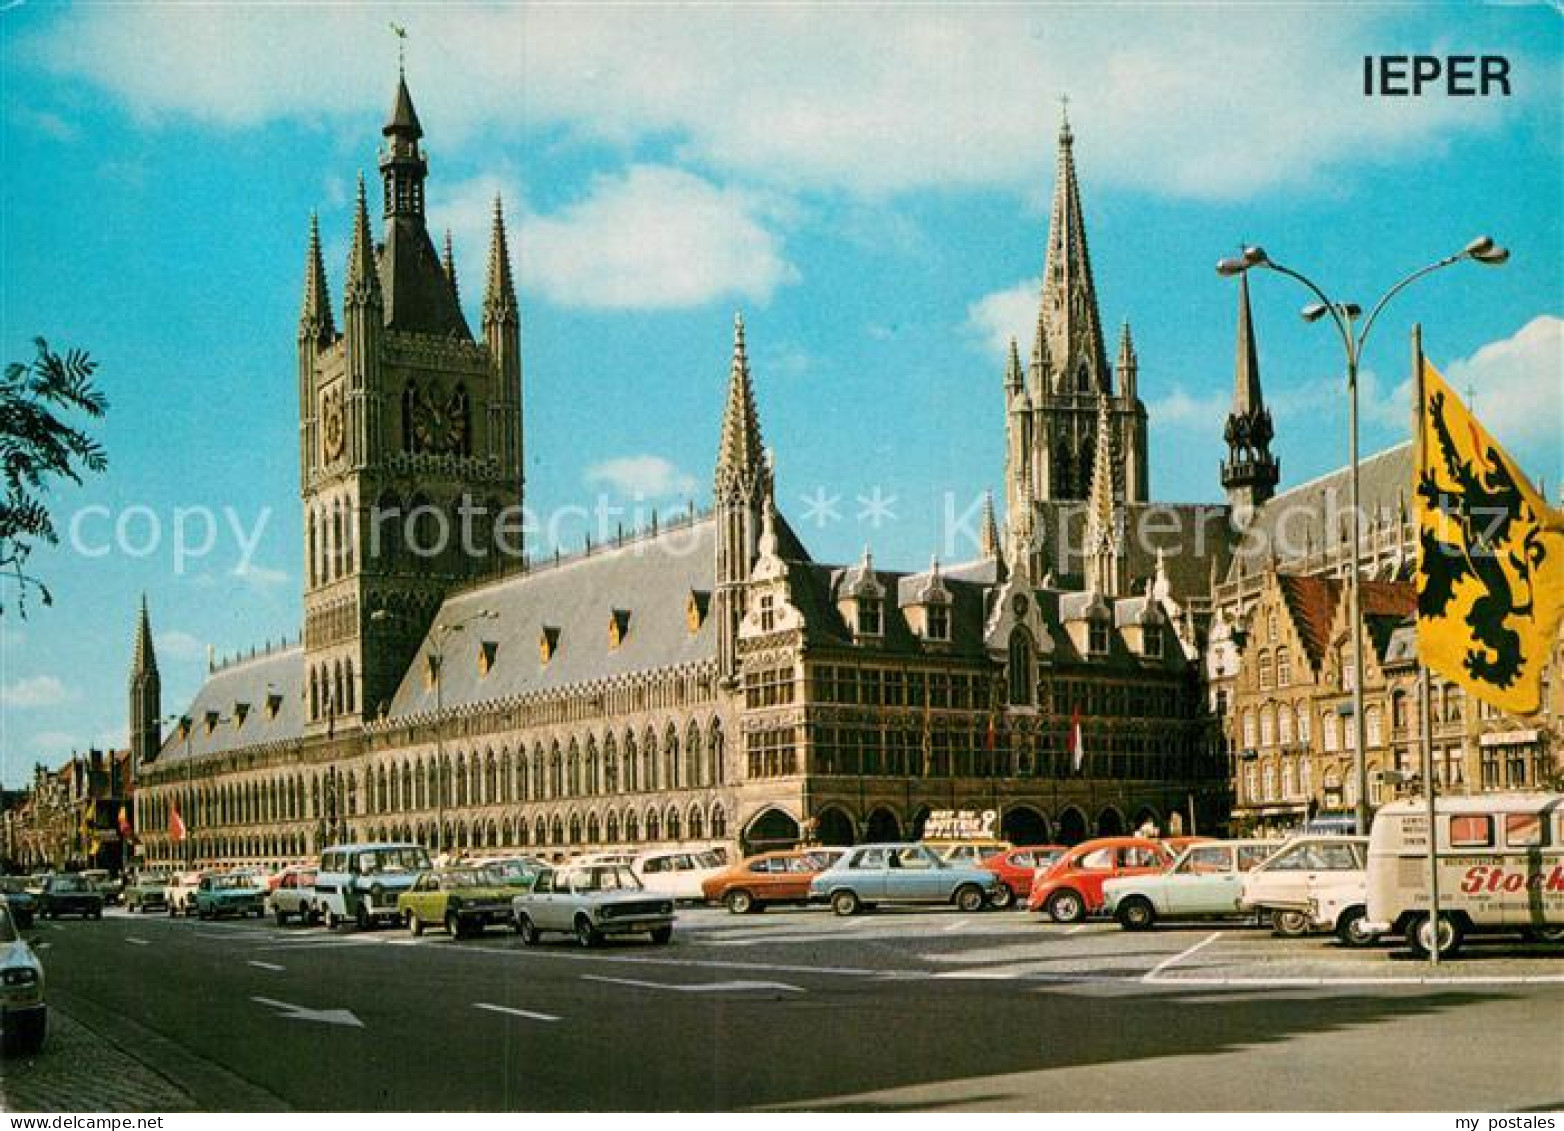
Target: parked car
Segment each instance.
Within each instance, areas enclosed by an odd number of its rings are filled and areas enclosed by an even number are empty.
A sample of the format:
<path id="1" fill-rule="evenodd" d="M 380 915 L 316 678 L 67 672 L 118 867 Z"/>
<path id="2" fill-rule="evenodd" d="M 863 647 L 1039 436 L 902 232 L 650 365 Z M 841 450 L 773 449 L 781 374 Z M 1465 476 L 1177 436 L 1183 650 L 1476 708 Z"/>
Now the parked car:
<path id="1" fill-rule="evenodd" d="M 1030 911 L 1046 911 L 1056 923 L 1074 923 L 1100 911 L 1103 901 L 1103 883 L 1117 877 L 1162 871 L 1171 861 L 1172 853 L 1162 841 L 1139 837 L 1108 837 L 1086 841 L 1064 854 L 1042 875 L 1035 879 L 1027 906 Z"/>
<path id="2" fill-rule="evenodd" d="M 1315 930 L 1334 931 L 1346 946 L 1370 945 L 1377 936 L 1363 927 L 1366 917 L 1367 878 L 1366 869 L 1368 838 L 1336 835 L 1296 836 L 1245 877 L 1242 899 L 1243 905 L 1269 917 L 1274 930 L 1285 937 L 1301 937 Z"/>
<path id="3" fill-rule="evenodd" d="M 128 912 L 133 913 L 166 910 L 168 906 L 168 889 L 172 879 L 170 873 L 162 870 L 147 870 L 137 874 L 125 888 L 124 899 Z"/>
<path id="4" fill-rule="evenodd" d="M 1433 841 L 1439 876 L 1440 905 L 1437 924 L 1433 920 L 1428 880 L 1428 818 L 1425 800 L 1389 802 L 1377 812 L 1371 832 L 1367 865 L 1367 931 L 1401 935 L 1414 955 L 1425 958 L 1436 947 L 1441 957 L 1457 953 L 1467 935 L 1482 932 L 1518 932 L 1547 943 L 1564 940 L 1564 792 L 1529 792 L 1437 798 Z"/>
<path id="5" fill-rule="evenodd" d="M 123 890 L 123 881 L 119 878 L 111 876 L 107 870 L 101 869 L 87 869 L 80 874 L 95 886 L 103 898 L 105 905 L 118 905 L 121 901 Z"/>
<path id="6" fill-rule="evenodd" d="M 436 868 L 419 876 L 410 888 L 398 895 L 397 904 L 403 923 L 414 936 L 422 935 L 426 926 L 442 926 L 453 939 L 480 933 L 489 925 L 511 923 L 511 902 L 517 890 L 505 882 L 496 871 L 480 866 L 457 867 Z"/>
<path id="7" fill-rule="evenodd" d="M 1331 835 L 1348 836 L 1357 834 L 1356 814 L 1349 810 L 1320 811 L 1306 822 L 1300 831 L 1306 835 Z"/>
<path id="8" fill-rule="evenodd" d="M 975 838 L 973 839 L 933 840 L 923 841 L 942 859 L 953 864 L 977 865 L 1011 848 L 1011 842 L 989 838 Z"/>
<path id="9" fill-rule="evenodd" d="M 68 915 L 89 918 L 101 919 L 103 911 L 103 897 L 90 882 L 79 874 L 61 873 L 52 876 L 47 880 L 38 898 L 38 914 L 40 918 L 58 919 Z"/>
<path id="10" fill-rule="evenodd" d="M 170 917 L 182 915 L 188 917 L 196 913 L 195 895 L 203 877 L 213 873 L 198 871 L 187 871 L 173 875 L 166 890 L 167 911 Z"/>
<path id="11" fill-rule="evenodd" d="M 1243 884 L 1246 874 L 1276 852 L 1278 841 L 1236 840 L 1196 844 L 1184 850 L 1164 872 L 1115 878 L 1103 883 L 1103 912 L 1115 918 L 1125 930 L 1148 930 L 1159 920 L 1225 917 L 1249 914 L 1242 906 Z"/>
<path id="12" fill-rule="evenodd" d="M 302 923 L 310 923 L 318 918 L 314 888 L 316 873 L 315 867 L 294 865 L 284 869 L 277 875 L 277 882 L 270 892 L 268 897 L 273 917 L 278 926 L 284 926 L 290 918 L 296 918 Z"/>
<path id="13" fill-rule="evenodd" d="M 432 867 L 427 851 L 421 844 L 393 842 L 340 845 L 323 852 L 315 883 L 316 901 L 328 928 L 335 929 L 341 922 L 352 921 L 361 929 L 368 929 L 381 921 L 400 921 L 397 898 L 414 883 L 418 876 Z"/>
<path id="14" fill-rule="evenodd" d="M 39 873 L 34 873 L 27 877 L 25 885 L 26 890 L 36 896 L 41 893 L 46 882 L 53 873 L 48 871 Z"/>
<path id="15" fill-rule="evenodd" d="M 724 866 L 718 858 L 708 850 L 656 849 L 639 853 L 629 866 L 647 891 L 667 895 L 677 900 L 699 901 L 703 899 L 703 885 L 705 881 L 722 870 Z"/>
<path id="16" fill-rule="evenodd" d="M 259 918 L 264 915 L 264 895 L 246 875 L 228 874 L 210 874 L 203 877 L 197 887 L 194 896 L 197 917 L 204 920 L 235 916 L 253 916 Z"/>
<path id="17" fill-rule="evenodd" d="M 478 866 L 485 867 L 495 874 L 502 883 L 513 888 L 523 890 L 529 888 L 542 868 L 547 866 L 544 861 L 526 855 L 483 857 L 474 863 Z"/>
<path id="18" fill-rule="evenodd" d="M 997 896 L 1001 885 L 995 873 L 980 867 L 947 863 L 925 844 L 889 843 L 858 846 L 850 850 L 830 868 L 813 877 L 810 887 L 810 900 L 828 902 L 837 915 L 848 916 L 883 902 L 949 903 L 966 912 L 980 911 Z"/>
<path id="19" fill-rule="evenodd" d="M 44 1042 L 47 1026 L 47 1011 L 44 993 L 44 971 L 41 961 L 22 937 L 8 907 L 0 902 L 0 1048 L 6 1052 L 27 1055 L 37 1052 Z"/>
<path id="20" fill-rule="evenodd" d="M 648 933 L 653 943 L 661 945 L 671 941 L 675 918 L 673 898 L 647 890 L 633 871 L 623 864 L 568 865 L 558 869 L 542 869 L 529 892 L 513 897 L 512 906 L 515 928 L 525 945 L 536 945 L 544 932 L 570 933 L 585 947 L 596 947 L 609 935 Z"/>
<path id="21" fill-rule="evenodd" d="M 815 875 L 832 865 L 845 854 L 846 849 L 828 848 L 807 848 L 763 853 L 729 866 L 708 877 L 701 886 L 705 901 L 725 904 L 731 913 L 740 914 L 759 912 L 774 903 L 808 903 L 810 882 Z"/>
<path id="22" fill-rule="evenodd" d="M 27 890 L 25 877 L 7 876 L 0 878 L 0 892 L 17 928 L 26 930 L 32 926 L 37 907 L 37 897 Z"/>
<path id="23" fill-rule="evenodd" d="M 1001 909 L 1017 904 L 1024 905 L 1030 895 L 1035 878 L 1047 869 L 1068 850 L 1065 846 L 1044 845 L 1009 849 L 989 856 L 981 862 L 981 866 L 996 873 L 1002 887 L 993 905 Z"/>

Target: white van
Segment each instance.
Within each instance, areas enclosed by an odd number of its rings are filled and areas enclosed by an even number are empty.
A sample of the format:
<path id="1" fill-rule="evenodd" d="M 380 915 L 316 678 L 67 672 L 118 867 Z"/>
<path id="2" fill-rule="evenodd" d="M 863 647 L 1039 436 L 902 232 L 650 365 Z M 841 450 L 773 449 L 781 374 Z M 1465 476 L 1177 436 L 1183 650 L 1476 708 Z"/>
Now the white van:
<path id="1" fill-rule="evenodd" d="M 1468 933 L 1483 931 L 1517 931 L 1552 942 L 1564 938 L 1564 794 L 1535 792 L 1441 798 L 1437 799 L 1435 841 L 1439 881 L 1440 911 L 1437 935 L 1429 921 L 1427 801 L 1412 799 L 1389 803 L 1376 814 L 1370 836 L 1367 895 L 1368 930 L 1403 935 L 1410 950 L 1422 958 L 1437 944 L 1441 957 L 1455 953 Z"/>
<path id="2" fill-rule="evenodd" d="M 703 882 L 724 870 L 725 866 L 721 859 L 709 850 L 683 849 L 655 849 L 639 853 L 630 864 L 631 870 L 646 889 L 679 900 L 704 901 Z"/>
<path id="3" fill-rule="evenodd" d="M 338 845 L 323 851 L 315 879 L 315 905 L 329 930 L 344 922 L 353 922 L 361 929 L 368 929 L 382 921 L 397 921 L 400 917 L 397 901 L 400 894 L 410 888 L 419 875 L 432 867 L 427 851 L 422 845 L 411 843 L 371 843 Z"/>

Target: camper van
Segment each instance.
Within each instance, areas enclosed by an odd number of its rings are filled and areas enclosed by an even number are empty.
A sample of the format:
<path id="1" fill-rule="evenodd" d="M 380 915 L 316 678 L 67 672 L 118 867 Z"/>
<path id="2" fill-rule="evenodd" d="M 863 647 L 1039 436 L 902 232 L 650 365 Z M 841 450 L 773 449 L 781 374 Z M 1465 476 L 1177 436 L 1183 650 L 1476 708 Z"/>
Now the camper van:
<path id="1" fill-rule="evenodd" d="M 1437 798 L 1435 835 L 1440 901 L 1437 931 L 1430 922 L 1428 872 L 1428 817 L 1426 800 L 1398 800 L 1379 809 L 1373 824 L 1368 851 L 1367 929 L 1402 936 L 1413 953 L 1425 958 L 1436 945 L 1441 957 L 1456 953 L 1466 936 L 1475 932 L 1518 932 L 1554 943 L 1564 938 L 1564 794 L 1536 792 Z"/>

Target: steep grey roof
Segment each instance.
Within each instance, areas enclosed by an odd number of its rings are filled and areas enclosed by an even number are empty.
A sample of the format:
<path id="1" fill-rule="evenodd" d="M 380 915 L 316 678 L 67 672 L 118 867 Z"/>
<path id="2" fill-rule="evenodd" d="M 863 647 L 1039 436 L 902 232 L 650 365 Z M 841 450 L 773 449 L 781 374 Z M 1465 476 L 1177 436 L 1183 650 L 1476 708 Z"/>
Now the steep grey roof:
<path id="1" fill-rule="evenodd" d="M 468 590 L 445 601 L 410 670 L 405 674 L 388 710 L 392 718 L 434 710 L 434 691 L 426 677 L 424 657 L 444 628 L 488 610 L 496 619 L 471 620 L 464 630 L 446 635 L 441 703 L 447 708 L 564 688 L 623 675 L 714 659 L 716 631 L 709 615 L 694 635 L 688 631 L 687 606 L 691 591 L 713 592 L 715 574 L 715 523 L 707 517 L 645 537 Z M 558 630 L 557 649 L 545 664 L 538 645 L 545 626 Z M 624 637 L 617 648 L 610 647 L 610 619 L 615 611 L 626 613 Z M 495 645 L 492 665 L 486 674 L 480 668 L 479 651 L 483 641 Z"/>
<path id="2" fill-rule="evenodd" d="M 1262 570 L 1274 554 L 1279 565 L 1319 554 L 1328 547 L 1346 546 L 1341 523 L 1350 519 L 1350 469 L 1345 467 L 1275 495 L 1260 508 L 1235 551 L 1225 577 L 1235 581 L 1241 573 L 1251 575 Z M 1410 511 L 1414 472 L 1412 443 L 1408 441 L 1367 457 L 1360 462 L 1360 503 L 1370 524 L 1383 516 L 1394 516 L 1404 509 Z"/>
<path id="3" fill-rule="evenodd" d="M 1408 622 L 1397 627 L 1391 633 L 1385 650 L 1384 663 L 1386 667 L 1412 664 L 1416 658 L 1416 631 L 1415 622 Z"/>
<path id="4" fill-rule="evenodd" d="M 1125 515 L 1126 589 L 1138 591 L 1156 572 L 1157 550 L 1162 550 L 1172 598 L 1182 604 L 1208 598 L 1214 561 L 1217 578 L 1228 573 L 1233 537 L 1227 506 L 1220 504 L 1120 503 Z M 1084 501 L 1038 501 L 1039 534 L 1048 570 L 1053 571 L 1055 583 L 1066 589 L 1084 586 L 1087 507 Z"/>
<path id="5" fill-rule="evenodd" d="M 986 587 L 944 576 L 943 581 L 951 599 L 951 640 L 930 646 L 911 628 L 904 609 L 897 601 L 885 600 L 882 607 L 883 633 L 869 646 L 878 654 L 914 656 L 938 650 L 938 654 L 977 657 L 985 654 L 984 635 L 986 616 Z M 834 595 L 850 567 L 811 563 L 789 563 L 789 577 L 792 599 L 804 617 L 807 640 L 812 645 L 853 646 L 854 634 L 837 607 Z M 905 578 L 925 577 L 876 569 L 875 578 L 888 594 L 899 592 Z"/>
<path id="6" fill-rule="evenodd" d="M 183 715 L 191 720 L 188 753 L 193 758 L 259 745 L 301 739 L 304 726 L 304 666 L 302 645 L 295 645 L 232 663 L 210 674 Z M 187 743 L 177 724 L 165 730 L 164 741 L 154 765 L 160 766 L 183 761 L 187 754 Z M 275 715 L 268 714 L 268 696 L 279 696 Z M 248 706 L 242 722 L 236 721 L 240 703 Z M 208 715 L 229 721 L 219 721 L 208 733 Z"/>

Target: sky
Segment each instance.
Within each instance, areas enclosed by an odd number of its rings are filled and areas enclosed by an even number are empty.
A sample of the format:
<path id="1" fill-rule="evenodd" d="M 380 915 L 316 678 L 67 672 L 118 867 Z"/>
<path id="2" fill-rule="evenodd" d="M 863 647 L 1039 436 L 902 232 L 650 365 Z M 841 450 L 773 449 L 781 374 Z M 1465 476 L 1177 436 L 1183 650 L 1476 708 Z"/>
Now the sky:
<path id="1" fill-rule="evenodd" d="M 361 169 L 372 179 L 404 25 L 407 77 L 427 136 L 430 226 L 452 231 L 468 318 L 476 325 L 492 197 L 504 195 L 522 300 L 528 503 L 544 515 L 605 496 L 644 511 L 707 503 L 735 311 L 743 310 L 764 437 L 776 460 L 779 502 L 817 557 L 921 569 L 984 489 L 1002 494 L 1004 341 L 1030 346 L 1062 104 L 1067 102 L 1104 326 L 1131 320 L 1148 411 L 1153 499 L 1215 501 L 1233 364 L 1237 289 L 1211 266 L 1245 242 L 1315 278 L 1334 298 L 1366 304 L 1401 276 L 1488 232 L 1515 252 L 1502 270 L 1462 264 L 1416 285 L 1389 307 L 1363 358 L 1364 450 L 1373 451 L 1408 435 L 1408 331 L 1421 321 L 1428 353 L 1553 499 L 1563 476 L 1564 133 L 1560 11 L 1546 6 L 1318 6 L 728 6 L 60 5 L 14 2 L 0 12 L 0 344 L 6 361 L 29 359 L 34 337 L 91 351 L 113 408 L 99 431 L 111 457 L 108 475 L 50 496 L 67 544 L 34 555 L 57 604 L 0 617 L 0 780 L 10 786 L 88 746 L 124 744 L 127 676 L 137 601 L 148 595 L 168 712 L 178 712 L 204 677 L 208 647 L 224 655 L 296 633 L 301 620 L 295 333 L 310 212 L 319 212 L 333 297 L 340 303 L 354 182 Z M 1285 487 L 1343 464 L 1347 434 L 1339 342 L 1296 316 L 1309 295 L 1279 275 L 1252 279 L 1255 321 Z M 1365 97 L 1362 57 L 1405 53 L 1505 56 L 1510 97 Z"/>

